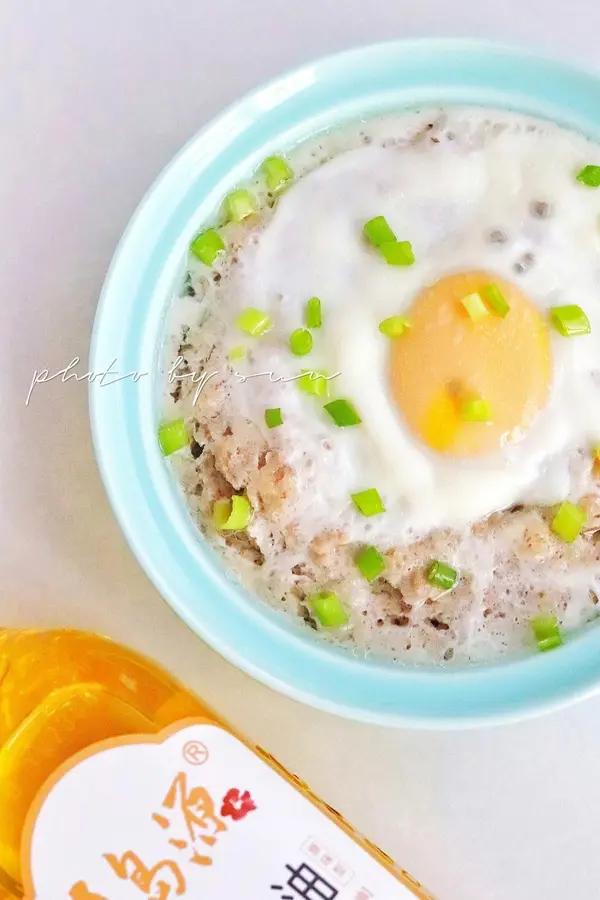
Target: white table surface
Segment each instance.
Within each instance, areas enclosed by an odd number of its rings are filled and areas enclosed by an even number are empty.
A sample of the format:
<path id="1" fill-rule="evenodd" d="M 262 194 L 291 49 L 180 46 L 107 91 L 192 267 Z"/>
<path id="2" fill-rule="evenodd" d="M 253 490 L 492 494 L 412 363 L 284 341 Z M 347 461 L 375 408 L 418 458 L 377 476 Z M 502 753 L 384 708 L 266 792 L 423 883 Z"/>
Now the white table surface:
<path id="1" fill-rule="evenodd" d="M 85 385 L 55 383 L 39 386 L 28 409 L 24 401 L 34 369 L 60 370 L 76 355 L 85 360 L 98 292 L 116 241 L 143 192 L 181 144 L 225 104 L 268 77 L 309 58 L 365 41 L 419 34 L 487 36 L 537 46 L 593 67 L 600 38 L 600 4 L 595 0 L 500 0 L 420 0 L 416 2 L 345 0 L 103 0 L 0 0 L 0 463 L 2 472 L 0 512 L 0 622 L 13 625 L 68 625 L 96 629 L 135 645 L 162 661 L 248 735 L 264 745 L 388 851 L 443 900 L 591 900 L 600 896 L 600 698 L 544 718 L 506 727 L 459 733 L 431 733 L 367 727 L 304 708 L 250 680 L 202 644 L 168 609 L 133 558 L 113 518 L 97 474 L 90 439 Z"/>

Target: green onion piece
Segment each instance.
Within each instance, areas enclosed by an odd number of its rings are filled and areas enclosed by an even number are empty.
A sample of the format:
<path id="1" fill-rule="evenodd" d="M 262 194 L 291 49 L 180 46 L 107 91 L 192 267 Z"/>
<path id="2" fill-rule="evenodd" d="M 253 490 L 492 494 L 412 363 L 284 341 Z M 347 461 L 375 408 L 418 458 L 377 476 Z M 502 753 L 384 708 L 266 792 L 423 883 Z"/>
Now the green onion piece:
<path id="1" fill-rule="evenodd" d="M 362 420 L 354 407 L 349 401 L 342 399 L 332 401 L 324 406 L 327 411 L 335 423 L 339 427 L 346 427 L 361 424 Z"/>
<path id="2" fill-rule="evenodd" d="M 375 547 L 371 546 L 361 551 L 356 559 L 356 565 L 366 579 L 370 582 L 376 578 L 385 570 L 386 566 L 385 560 Z"/>
<path id="3" fill-rule="evenodd" d="M 223 528 L 230 516 L 232 508 L 232 504 L 230 499 L 219 499 L 214 502 L 212 512 L 212 519 L 215 526 L 220 532 Z"/>
<path id="4" fill-rule="evenodd" d="M 396 242 L 396 237 L 384 216 L 377 216 L 364 224 L 363 229 L 365 235 L 368 240 L 373 246 L 378 248 L 385 243 Z"/>
<path id="5" fill-rule="evenodd" d="M 246 189 L 239 189 L 229 194 L 225 200 L 225 210 L 227 219 L 236 222 L 241 222 L 253 214 L 256 210 L 256 205 L 253 195 Z"/>
<path id="6" fill-rule="evenodd" d="M 288 182 L 293 178 L 293 171 L 285 160 L 280 157 L 274 156 L 266 159 L 263 164 L 262 168 L 265 175 L 268 189 L 272 192 L 278 191 Z"/>
<path id="7" fill-rule="evenodd" d="M 531 621 L 532 628 L 539 650 L 543 652 L 553 649 L 563 643 L 559 628 L 558 620 L 553 613 L 548 615 L 538 616 Z"/>
<path id="8" fill-rule="evenodd" d="M 219 234 L 215 229 L 211 228 L 197 235 L 191 243 L 190 247 L 191 253 L 207 266 L 212 266 L 219 254 L 225 250 L 225 243 Z"/>
<path id="9" fill-rule="evenodd" d="M 253 510 L 249 500 L 246 496 L 239 495 L 235 495 L 231 498 L 232 502 L 232 508 L 230 516 L 224 528 L 226 530 L 235 531 L 244 530 L 250 524 L 253 514 Z"/>
<path id="10" fill-rule="evenodd" d="M 581 507 L 569 501 L 564 501 L 558 508 L 551 524 L 552 530 L 565 542 L 572 543 L 580 533 L 586 521 L 587 517 L 585 510 Z"/>
<path id="11" fill-rule="evenodd" d="M 213 522 L 218 530 L 223 531 L 240 531 L 245 529 L 249 524 L 253 515 L 253 509 L 247 497 L 242 495 L 235 495 L 229 500 L 217 500 L 213 506 Z"/>
<path id="12" fill-rule="evenodd" d="M 247 354 L 246 348 L 242 346 L 237 346 L 230 349 L 228 356 L 228 360 L 233 361 L 240 360 L 245 358 Z"/>
<path id="13" fill-rule="evenodd" d="M 408 241 L 390 241 L 381 244 L 379 248 L 388 265 L 401 266 L 410 266 L 415 262 L 415 258 L 411 243 Z"/>
<path id="14" fill-rule="evenodd" d="M 319 370 L 309 370 L 303 369 L 301 375 L 297 380 L 299 388 L 302 392 L 322 398 L 328 397 L 329 393 L 329 385 L 327 373 Z"/>
<path id="15" fill-rule="evenodd" d="M 298 356 L 302 356 L 307 354 L 312 350 L 313 344 L 313 337 L 307 329 L 298 328 L 291 334 L 289 343 L 290 343 L 291 352 Z"/>
<path id="16" fill-rule="evenodd" d="M 485 318 L 489 315 L 489 311 L 486 306 L 479 293 L 473 293 L 462 298 L 461 302 L 469 317 L 474 321 L 479 321 Z"/>
<path id="17" fill-rule="evenodd" d="M 430 584 L 444 590 L 449 590 L 454 587 L 458 579 L 458 575 L 455 569 L 448 565 L 436 560 L 431 565 L 427 574 L 427 579 Z"/>
<path id="18" fill-rule="evenodd" d="M 386 336 L 394 339 L 400 337 L 410 326 L 410 322 L 405 317 L 397 315 L 382 320 L 379 324 L 379 331 Z"/>
<path id="19" fill-rule="evenodd" d="M 283 424 L 283 420 L 282 413 L 280 408 L 269 408 L 265 410 L 265 422 L 268 428 L 272 429 L 279 426 Z"/>
<path id="20" fill-rule="evenodd" d="M 347 624 L 349 620 L 349 616 L 336 594 L 332 592 L 322 591 L 308 597 L 308 602 L 320 624 L 324 627 L 338 628 Z"/>
<path id="21" fill-rule="evenodd" d="M 600 166 L 594 165 L 587 165 L 581 170 L 577 176 L 578 181 L 587 186 L 595 188 L 600 187 Z"/>
<path id="22" fill-rule="evenodd" d="M 592 455 L 595 461 L 600 462 L 600 443 L 596 443 L 592 448 Z"/>
<path id="23" fill-rule="evenodd" d="M 368 517 L 385 512 L 386 510 L 379 492 L 374 487 L 351 495 L 352 500 L 363 516 Z"/>
<path id="24" fill-rule="evenodd" d="M 254 308 L 246 308 L 238 317 L 235 324 L 241 330 L 251 336 L 256 337 L 260 336 L 270 330 L 273 324 L 272 318 L 267 314 Z"/>
<path id="25" fill-rule="evenodd" d="M 183 418 L 182 418 L 160 425 L 158 431 L 158 438 L 160 446 L 164 456 L 168 456 L 189 444 L 189 438 Z"/>
<path id="26" fill-rule="evenodd" d="M 510 310 L 510 306 L 509 305 L 499 288 L 494 282 L 485 286 L 482 290 L 483 296 L 488 305 L 497 316 L 505 317 Z"/>
<path id="27" fill-rule="evenodd" d="M 577 305 L 564 305 L 566 306 L 550 307 L 550 318 L 555 328 L 565 337 L 591 333 L 591 326 L 588 318 L 584 311 Z"/>
<path id="28" fill-rule="evenodd" d="M 309 328 L 319 328 L 322 324 L 321 300 L 317 297 L 313 297 L 308 300 L 306 308 L 305 319 L 306 326 Z"/>
<path id="29" fill-rule="evenodd" d="M 460 408 L 461 418 L 467 422 L 482 422 L 484 423 L 492 421 L 492 415 L 490 403 L 486 400 L 480 397 L 469 397 L 461 401 Z"/>

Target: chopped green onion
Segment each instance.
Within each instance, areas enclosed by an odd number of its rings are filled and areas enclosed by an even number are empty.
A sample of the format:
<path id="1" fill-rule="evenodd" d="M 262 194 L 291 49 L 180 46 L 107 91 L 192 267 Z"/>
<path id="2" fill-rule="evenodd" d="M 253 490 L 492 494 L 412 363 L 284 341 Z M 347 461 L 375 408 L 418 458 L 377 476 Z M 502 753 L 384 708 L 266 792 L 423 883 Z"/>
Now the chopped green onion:
<path id="1" fill-rule="evenodd" d="M 427 574 L 427 579 L 430 584 L 444 590 L 449 590 L 453 588 L 457 581 L 458 575 L 455 569 L 448 565 L 436 560 L 431 565 Z"/>
<path id="2" fill-rule="evenodd" d="M 228 359 L 231 361 L 235 361 L 240 360 L 245 358 L 247 354 L 246 348 L 242 346 L 238 346 L 231 348 L 228 354 Z"/>
<path id="3" fill-rule="evenodd" d="M 245 529 L 249 524 L 253 515 L 253 509 L 247 497 L 243 495 L 234 495 L 228 500 L 224 499 L 216 501 L 213 506 L 213 521 L 216 528 L 220 531 L 240 531 Z"/>
<path id="4" fill-rule="evenodd" d="M 359 569 L 366 579 L 370 582 L 376 578 L 385 570 L 386 566 L 385 560 L 375 547 L 371 546 L 361 551 L 356 559 L 356 564 Z"/>
<path id="5" fill-rule="evenodd" d="M 214 502 L 212 512 L 213 523 L 218 530 L 222 530 L 224 525 L 228 520 L 230 516 L 232 508 L 232 504 L 230 499 L 219 499 Z"/>
<path id="6" fill-rule="evenodd" d="M 219 234 L 213 227 L 195 236 L 190 246 L 191 253 L 207 266 L 212 266 L 219 254 L 225 250 L 225 243 Z"/>
<path id="7" fill-rule="evenodd" d="M 346 427 L 361 424 L 362 420 L 354 407 L 349 401 L 342 399 L 338 399 L 332 401 L 324 406 L 327 411 L 335 423 L 339 427 Z"/>
<path id="8" fill-rule="evenodd" d="M 309 328 L 316 328 L 321 327 L 322 321 L 321 300 L 317 297 L 313 297 L 308 300 L 306 308 L 305 319 L 306 326 Z"/>
<path id="9" fill-rule="evenodd" d="M 460 408 L 461 418 L 467 422 L 482 422 L 484 423 L 492 421 L 492 414 L 490 402 L 480 397 L 467 397 L 461 401 Z"/>
<path id="10" fill-rule="evenodd" d="M 236 325 L 239 329 L 253 337 L 261 336 L 269 330 L 273 324 L 272 318 L 267 314 L 254 308 L 246 308 L 238 317 L 236 321 Z"/>
<path id="11" fill-rule="evenodd" d="M 559 628 L 558 620 L 554 614 L 549 614 L 534 618 L 531 622 L 532 629 L 534 633 L 539 650 L 543 652 L 553 649 L 563 643 Z"/>
<path id="12" fill-rule="evenodd" d="M 236 222 L 241 222 L 253 214 L 256 210 L 255 200 L 252 194 L 246 189 L 239 189 L 229 194 L 225 200 L 225 208 L 227 219 Z"/>
<path id="13" fill-rule="evenodd" d="M 282 413 L 280 408 L 269 408 L 265 410 L 265 420 L 267 427 L 271 429 L 279 426 L 283 424 L 283 420 Z"/>
<path id="14" fill-rule="evenodd" d="M 592 455 L 594 459 L 596 462 L 600 462 L 600 443 L 596 443 L 592 448 Z"/>
<path id="15" fill-rule="evenodd" d="M 461 302 L 469 317 L 474 321 L 479 321 L 485 318 L 489 315 L 489 311 L 486 306 L 479 293 L 475 292 L 462 298 Z"/>
<path id="16" fill-rule="evenodd" d="M 550 314 L 551 320 L 556 329 L 564 336 L 574 336 L 591 333 L 591 326 L 588 318 L 584 311 L 577 305 L 564 305 L 566 306 L 550 307 Z"/>
<path id="17" fill-rule="evenodd" d="M 188 445 L 189 439 L 184 420 L 185 419 L 182 418 L 160 425 L 158 431 L 158 440 L 164 456 L 167 456 Z"/>
<path id="18" fill-rule="evenodd" d="M 338 628 L 348 624 L 349 617 L 341 602 L 335 593 L 326 591 L 321 591 L 308 597 L 308 602 L 320 624 L 324 627 Z"/>
<path id="19" fill-rule="evenodd" d="M 298 328 L 291 334 L 289 343 L 290 343 L 291 352 L 298 356 L 302 356 L 307 354 L 312 350 L 313 344 L 313 337 L 307 329 Z"/>
<path id="20" fill-rule="evenodd" d="M 579 534 L 585 523 L 587 518 L 585 510 L 581 507 L 569 501 L 564 501 L 558 508 L 551 524 L 552 530 L 564 541 L 570 543 L 574 541 Z"/>
<path id="21" fill-rule="evenodd" d="M 415 258 L 411 243 L 408 241 L 389 241 L 381 244 L 379 248 L 388 265 L 401 266 L 410 266 L 415 262 Z"/>
<path id="22" fill-rule="evenodd" d="M 322 398 L 326 398 L 329 394 L 329 386 L 328 377 L 325 372 L 317 370 L 306 370 L 304 369 L 297 381 L 299 387 L 302 392 Z"/>
<path id="23" fill-rule="evenodd" d="M 373 246 L 379 248 L 382 244 L 396 241 L 396 237 L 384 216 L 378 216 L 365 223 L 363 230 L 366 237 Z"/>
<path id="24" fill-rule="evenodd" d="M 372 488 L 351 495 L 352 500 L 363 516 L 368 517 L 385 512 L 385 507 L 381 497 L 377 489 Z"/>
<path id="25" fill-rule="evenodd" d="M 386 318 L 379 323 L 379 331 L 386 336 L 394 339 L 400 337 L 410 326 L 410 322 L 404 317 L 399 315 Z"/>
<path id="26" fill-rule="evenodd" d="M 280 157 L 274 156 L 266 159 L 263 164 L 262 168 L 265 175 L 268 189 L 272 192 L 278 191 L 289 181 L 293 178 L 293 171 L 285 160 Z"/>
<path id="27" fill-rule="evenodd" d="M 494 282 L 485 286 L 482 290 L 483 296 L 488 305 L 497 316 L 505 317 L 510 310 L 510 306 L 509 305 L 499 288 Z"/>
<path id="28" fill-rule="evenodd" d="M 594 165 L 587 165 L 581 170 L 577 176 L 578 181 L 587 186 L 596 188 L 600 186 L 600 166 Z"/>

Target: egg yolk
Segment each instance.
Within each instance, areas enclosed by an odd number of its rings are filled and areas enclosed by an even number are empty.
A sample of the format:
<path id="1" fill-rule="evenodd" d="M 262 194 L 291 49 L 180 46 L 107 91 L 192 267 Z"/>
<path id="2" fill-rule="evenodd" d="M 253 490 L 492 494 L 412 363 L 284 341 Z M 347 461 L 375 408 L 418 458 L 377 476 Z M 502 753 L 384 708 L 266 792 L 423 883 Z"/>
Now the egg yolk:
<path id="1" fill-rule="evenodd" d="M 498 450 L 505 442 L 514 442 L 522 438 L 547 400 L 552 370 L 549 332 L 544 319 L 537 307 L 513 284 L 487 272 L 468 272 L 447 276 L 422 291 L 407 314 L 411 327 L 391 343 L 391 389 L 402 416 L 413 433 L 431 448 L 441 453 L 466 458 L 480 457 Z M 491 311 L 480 320 L 472 320 L 460 300 L 491 284 L 496 284 L 511 308 L 504 318 Z M 461 398 L 484 398 L 489 410 L 489 421 L 465 421 Z"/>

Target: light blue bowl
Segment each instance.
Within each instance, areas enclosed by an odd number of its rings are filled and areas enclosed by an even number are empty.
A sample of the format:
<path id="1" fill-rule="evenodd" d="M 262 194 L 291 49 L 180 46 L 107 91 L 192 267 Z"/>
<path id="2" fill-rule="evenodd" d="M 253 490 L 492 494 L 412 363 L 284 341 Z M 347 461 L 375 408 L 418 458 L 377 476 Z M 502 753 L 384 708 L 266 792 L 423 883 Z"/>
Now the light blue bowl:
<path id="1" fill-rule="evenodd" d="M 226 576 L 219 561 L 200 536 L 157 446 L 159 352 L 167 303 L 182 276 L 186 251 L 193 234 L 213 217 L 224 194 L 251 174 L 266 155 L 285 149 L 318 130 L 349 119 L 407 107 L 456 103 L 507 108 L 549 118 L 600 140 L 600 80 L 570 66 L 502 46 L 462 41 L 421 40 L 371 46 L 330 57 L 281 77 L 233 105 L 192 139 L 151 188 L 125 233 L 106 280 L 95 323 L 90 368 L 98 373 L 116 357 L 118 371 L 146 373 L 136 384 L 130 377 L 112 386 L 91 385 L 91 414 L 96 454 L 112 505 L 134 552 L 160 592 L 189 626 L 234 664 L 265 683 L 297 699 L 336 713 L 374 722 L 431 727 L 463 726 L 515 718 L 567 703 L 598 690 L 600 683 L 600 630 L 590 626 L 556 651 L 503 663 L 452 671 L 418 668 L 368 661 L 320 643 L 311 633 L 252 599 Z"/>

